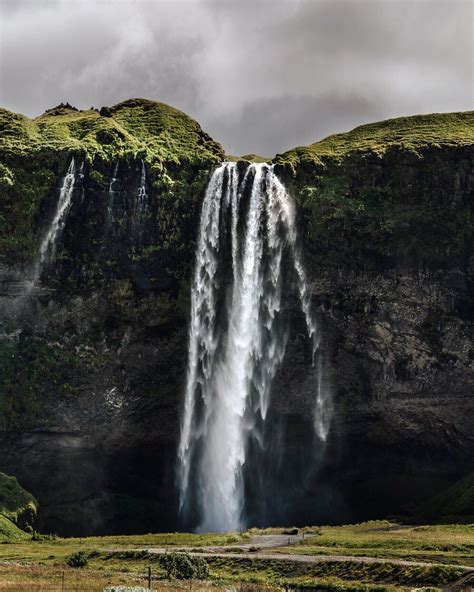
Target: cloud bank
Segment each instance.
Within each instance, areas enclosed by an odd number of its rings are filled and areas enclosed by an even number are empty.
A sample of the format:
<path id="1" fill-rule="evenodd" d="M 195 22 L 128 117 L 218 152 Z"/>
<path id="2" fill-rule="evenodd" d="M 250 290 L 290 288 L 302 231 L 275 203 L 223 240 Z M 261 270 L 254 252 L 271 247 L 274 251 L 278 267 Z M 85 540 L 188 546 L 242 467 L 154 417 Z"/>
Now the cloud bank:
<path id="1" fill-rule="evenodd" d="M 314 141 L 334 132 L 344 131 L 362 123 L 399 115 L 473 109 L 474 100 L 474 3 L 469 0 L 78 0 L 0 0 L 0 105 L 33 117 L 64 100 L 82 108 L 113 104 L 130 97 L 145 97 L 173 104 L 197 119 L 232 155 L 253 152 L 269 156 L 289 148 Z"/>

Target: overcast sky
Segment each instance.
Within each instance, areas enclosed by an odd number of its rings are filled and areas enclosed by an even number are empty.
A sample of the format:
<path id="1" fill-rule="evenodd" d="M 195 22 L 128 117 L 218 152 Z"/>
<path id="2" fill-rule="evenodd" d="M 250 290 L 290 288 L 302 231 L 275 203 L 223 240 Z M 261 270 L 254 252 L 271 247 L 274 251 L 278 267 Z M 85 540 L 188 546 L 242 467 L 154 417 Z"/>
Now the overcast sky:
<path id="1" fill-rule="evenodd" d="M 347 130 L 359 124 L 394 116 L 430 112 L 474 109 L 474 0 L 465 0 L 97 0 L 0 0 L 0 106 L 32 116 L 65 100 L 80 108 L 113 104 L 130 97 L 144 97 L 170 103 L 196 118 L 205 130 L 222 143 L 230 154 L 255 153 L 269 156 L 294 146 L 310 143 L 332 133 Z"/>

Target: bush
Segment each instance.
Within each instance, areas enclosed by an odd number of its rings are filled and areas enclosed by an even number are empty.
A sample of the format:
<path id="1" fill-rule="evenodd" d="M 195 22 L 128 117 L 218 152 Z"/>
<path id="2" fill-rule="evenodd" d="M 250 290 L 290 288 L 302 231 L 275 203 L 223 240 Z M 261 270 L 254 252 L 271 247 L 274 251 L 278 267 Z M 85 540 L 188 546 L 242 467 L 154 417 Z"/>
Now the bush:
<path id="1" fill-rule="evenodd" d="M 58 536 L 55 534 L 50 534 L 52 533 L 47 534 L 41 533 L 38 532 L 33 530 L 31 538 L 32 541 L 39 542 L 47 542 L 54 541 L 58 539 Z"/>
<path id="2" fill-rule="evenodd" d="M 85 551 L 81 550 L 72 554 L 66 558 L 66 562 L 68 566 L 72 567 L 77 568 L 85 567 L 88 563 L 88 555 Z"/>
<path id="3" fill-rule="evenodd" d="M 161 556 L 160 562 L 163 568 L 166 570 L 168 579 L 190 580 L 191 579 L 205 579 L 209 577 L 209 570 L 207 562 L 203 558 L 190 555 L 186 553 L 170 553 Z"/>

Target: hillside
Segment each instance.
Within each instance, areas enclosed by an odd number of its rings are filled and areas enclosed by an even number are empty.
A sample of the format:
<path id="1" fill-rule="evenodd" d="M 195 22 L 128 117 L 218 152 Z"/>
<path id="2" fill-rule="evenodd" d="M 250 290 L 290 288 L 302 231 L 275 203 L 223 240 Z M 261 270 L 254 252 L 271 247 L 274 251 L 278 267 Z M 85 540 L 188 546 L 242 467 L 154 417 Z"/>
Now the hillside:
<path id="1" fill-rule="evenodd" d="M 222 148 L 185 114 L 157 102 L 134 99 L 96 112 L 60 106 L 33 120 L 1 110 L 0 170 L 0 471 L 16 476 L 41 504 L 40 528 L 71 535 L 179 529 L 175 469 L 187 360 L 190 284 L 203 195 L 212 169 L 225 158 Z M 275 170 L 288 187 L 296 203 L 302 251 L 312 302 L 324 342 L 322 353 L 334 404 L 334 417 L 324 447 L 314 440 L 313 416 L 316 379 L 299 305 L 290 301 L 284 309 L 291 326 L 284 360 L 274 383 L 265 446 L 279 452 L 265 491 L 278 492 L 265 508 L 255 483 L 254 523 L 265 513 L 266 524 L 295 524 L 356 521 L 401 514 L 472 472 L 473 411 L 472 332 L 474 161 L 473 112 L 403 118 L 366 126 L 275 157 Z M 73 155 L 76 169 L 67 213 L 53 260 L 38 268 L 39 248 L 53 220 Z M 238 167 L 242 177 L 252 155 L 246 155 Z M 430 519 L 447 514 L 437 505 Z"/>
<path id="2" fill-rule="evenodd" d="M 382 157 L 387 151 L 397 148 L 403 151 L 421 152 L 427 148 L 452 147 L 459 147 L 472 145 L 474 141 L 474 111 L 467 112 L 420 115 L 396 118 L 357 127 L 351 131 L 333 135 L 310 145 L 295 148 L 275 157 L 274 162 L 278 164 L 295 166 L 307 163 L 321 163 L 328 160 L 335 160 L 340 161 L 354 153 L 372 153 Z"/>
<path id="3" fill-rule="evenodd" d="M 201 192 L 210 169 L 222 160 L 224 155 L 222 147 L 205 133 L 197 122 L 177 109 L 159 102 L 142 99 L 130 99 L 112 107 L 107 107 L 97 110 L 79 111 L 73 107 L 62 105 L 49 110 L 34 120 L 0 108 L 0 262 L 8 262 L 9 258 L 31 262 L 38 240 L 37 223 L 42 211 L 55 206 L 50 201 L 57 188 L 58 180 L 67 170 L 72 156 L 76 156 L 79 166 L 89 167 L 92 180 L 99 191 L 106 191 L 115 166 L 120 159 L 124 168 L 139 167 L 142 160 L 147 166 L 150 184 L 155 183 L 165 202 L 167 197 L 171 200 L 170 209 L 176 209 L 189 191 Z"/>
<path id="4" fill-rule="evenodd" d="M 80 111 L 70 106 L 58 106 L 33 119 L 0 108 L 0 153 L 4 155 L 32 155 L 50 152 L 66 152 L 85 156 L 90 161 L 97 157 L 107 160 L 119 158 L 141 158 L 148 162 L 171 162 L 182 165 L 199 162 L 217 162 L 222 152 L 221 146 L 207 135 L 197 122 L 182 112 L 165 104 L 145 99 L 131 99 L 113 106 L 96 110 Z"/>
<path id="5" fill-rule="evenodd" d="M 415 517 L 417 521 L 427 520 L 432 521 L 434 520 L 440 523 L 456 523 L 474 524 L 474 473 L 470 473 L 462 479 L 453 484 L 450 488 L 437 494 L 433 497 L 421 505 Z"/>
<path id="6" fill-rule="evenodd" d="M 358 127 L 348 133 L 336 134 L 309 146 L 296 148 L 274 158 L 276 169 L 285 177 L 302 209 L 302 217 L 308 238 L 307 242 L 314 265 L 362 266 L 366 268 L 391 267 L 398 264 L 439 266 L 466 265 L 466 258 L 473 244 L 472 201 L 468 196 L 473 192 L 472 167 L 472 150 L 474 143 L 474 111 L 462 113 L 448 113 L 398 118 Z"/>

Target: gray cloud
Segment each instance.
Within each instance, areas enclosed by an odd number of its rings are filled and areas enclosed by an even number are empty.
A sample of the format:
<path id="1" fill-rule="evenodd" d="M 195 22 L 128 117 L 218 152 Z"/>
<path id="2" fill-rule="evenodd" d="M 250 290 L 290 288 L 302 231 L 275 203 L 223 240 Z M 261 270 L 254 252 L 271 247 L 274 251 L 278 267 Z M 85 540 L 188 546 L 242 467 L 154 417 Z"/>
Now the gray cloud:
<path id="1" fill-rule="evenodd" d="M 0 0 L 0 105 L 33 116 L 66 99 L 81 108 L 111 104 L 130 97 L 142 96 L 173 104 L 193 116 L 232 153 L 256 152 L 269 155 L 366 122 L 393 116 L 425 112 L 472 109 L 474 100 L 473 45 L 473 3 L 469 0 L 247 0 L 237 0 Z"/>

